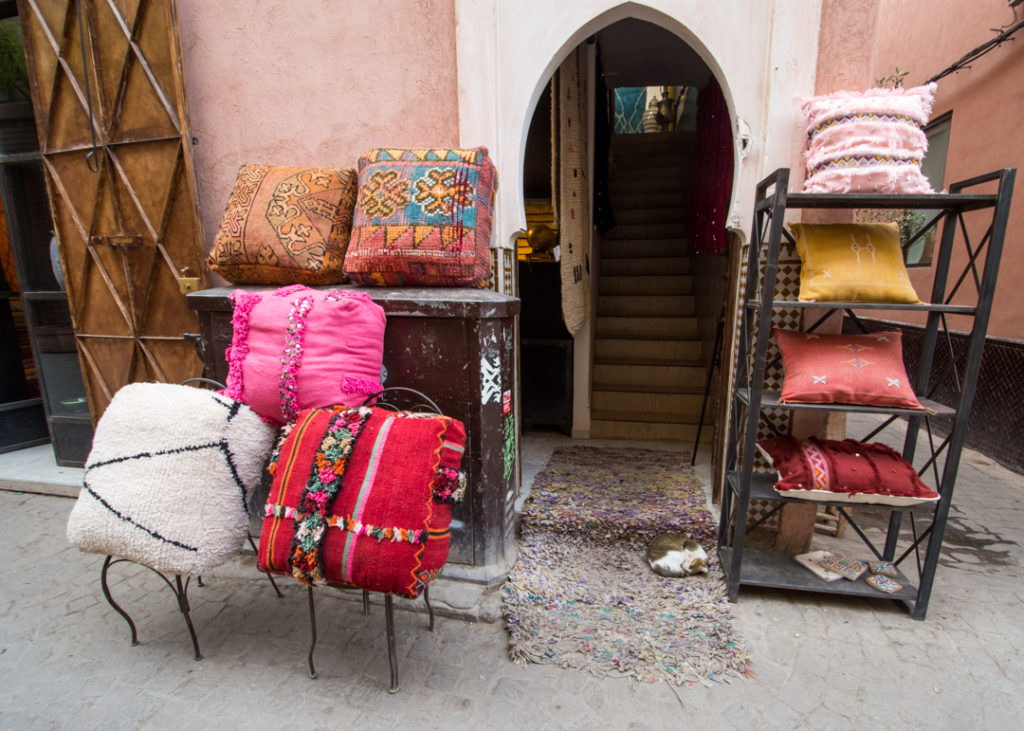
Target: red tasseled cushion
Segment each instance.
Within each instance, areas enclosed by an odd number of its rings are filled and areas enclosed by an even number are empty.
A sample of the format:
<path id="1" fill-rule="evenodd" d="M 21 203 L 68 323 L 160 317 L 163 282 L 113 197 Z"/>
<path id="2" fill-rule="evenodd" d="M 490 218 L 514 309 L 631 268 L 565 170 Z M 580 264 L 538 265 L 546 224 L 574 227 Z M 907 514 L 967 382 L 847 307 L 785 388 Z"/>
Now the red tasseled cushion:
<path id="1" fill-rule="evenodd" d="M 416 598 L 446 562 L 450 543 L 450 504 L 461 499 L 465 481 L 459 470 L 465 443 L 464 425 L 450 417 L 366 408 L 348 409 L 336 407 L 303 411 L 284 438 L 271 468 L 275 476 L 267 503 L 258 556 L 261 569 L 290 574 L 305 584 L 339 584 Z"/>

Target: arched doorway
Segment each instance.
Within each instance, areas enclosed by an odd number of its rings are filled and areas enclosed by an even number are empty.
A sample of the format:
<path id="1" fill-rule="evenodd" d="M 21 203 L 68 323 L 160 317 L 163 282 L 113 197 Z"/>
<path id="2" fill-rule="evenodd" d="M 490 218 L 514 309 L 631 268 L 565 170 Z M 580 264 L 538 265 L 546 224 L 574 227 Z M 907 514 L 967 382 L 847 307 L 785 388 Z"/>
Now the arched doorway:
<path id="1" fill-rule="evenodd" d="M 550 429 L 581 437 L 694 443 L 715 354 L 716 332 L 723 308 L 727 268 L 725 223 L 734 177 L 732 125 L 725 98 L 712 70 L 697 52 L 676 34 L 644 19 L 625 18 L 605 26 L 571 52 L 547 82 L 530 121 L 525 147 L 522 190 L 528 233 L 518 240 L 519 291 L 523 301 L 520 375 L 524 430 Z M 574 273 L 582 268 L 588 277 L 586 317 L 573 323 L 567 312 L 567 288 L 579 285 Z M 581 97 L 586 97 L 586 133 L 574 130 L 565 110 Z M 567 150 L 585 144 L 587 163 L 582 171 L 567 163 Z M 575 263 L 566 265 L 566 246 L 581 240 L 580 227 L 585 231 L 585 257 L 574 249 Z M 542 227 L 558 229 L 557 250 L 550 250 L 552 240 Z M 584 189 L 590 205 L 571 207 Z M 581 172 L 588 179 L 585 187 L 573 186 Z M 701 442 L 710 442 L 713 429 L 702 430 Z M 582 79 L 572 79 L 574 70 L 582 68 Z"/>

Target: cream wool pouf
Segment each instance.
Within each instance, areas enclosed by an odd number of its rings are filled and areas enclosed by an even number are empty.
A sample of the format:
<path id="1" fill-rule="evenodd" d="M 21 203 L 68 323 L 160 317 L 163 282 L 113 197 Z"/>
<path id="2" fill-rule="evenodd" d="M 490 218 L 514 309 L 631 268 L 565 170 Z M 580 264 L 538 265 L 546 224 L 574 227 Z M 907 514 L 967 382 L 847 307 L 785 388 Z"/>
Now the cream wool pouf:
<path id="1" fill-rule="evenodd" d="M 276 430 L 243 404 L 211 391 L 188 386 L 158 383 L 134 383 L 118 391 L 97 425 L 90 455 L 86 463 L 83 488 L 69 518 L 66 537 L 81 550 L 128 559 L 165 573 L 200 575 L 238 553 L 248 533 L 247 502 L 261 479 L 262 470 L 273 445 Z"/>

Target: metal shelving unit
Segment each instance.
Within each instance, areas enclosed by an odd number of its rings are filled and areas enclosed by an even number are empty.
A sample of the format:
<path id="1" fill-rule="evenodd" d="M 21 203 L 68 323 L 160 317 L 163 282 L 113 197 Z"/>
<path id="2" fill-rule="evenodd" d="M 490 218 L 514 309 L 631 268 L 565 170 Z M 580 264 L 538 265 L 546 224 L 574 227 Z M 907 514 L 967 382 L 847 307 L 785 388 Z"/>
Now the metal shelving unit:
<path id="1" fill-rule="evenodd" d="M 758 586 L 896 600 L 905 604 L 915 619 L 925 619 L 978 377 L 1006 229 L 1016 170 L 1006 169 L 950 185 L 950 193 L 922 195 L 808 194 L 788 193 L 789 169 L 780 169 L 758 184 L 739 331 L 738 362 L 731 401 L 726 487 L 722 498 L 718 549 L 731 601 L 737 601 L 741 586 Z M 908 507 L 875 506 L 891 511 L 883 545 L 876 545 L 853 519 L 848 502 L 832 502 L 876 558 L 893 561 L 900 571 L 901 591 L 884 595 L 863 582 L 823 582 L 784 553 L 746 549 L 746 535 L 789 502 L 813 502 L 779 495 L 772 488 L 775 476 L 755 471 L 756 442 L 760 423 L 778 435 L 784 431 L 771 420 L 773 410 L 817 409 L 878 414 L 884 417 L 882 424 L 861 440 L 868 441 L 888 427 L 904 428 L 902 454 L 939 493 L 939 501 Z M 941 237 L 934 257 L 932 291 L 923 304 L 907 305 L 844 302 L 800 302 L 774 299 L 782 239 L 793 241 L 782 225 L 789 209 L 917 209 L 935 211 Z M 764 389 L 773 308 L 785 306 L 823 311 L 805 330 L 813 331 L 838 311 L 858 323 L 857 310 L 913 311 L 926 313 L 924 345 L 914 384 L 918 398 L 935 413 L 893 408 L 778 403 L 778 393 Z M 945 405 L 928 400 L 934 385 L 935 352 L 941 338 L 950 339 L 950 317 L 970 320 L 967 359 L 959 379 L 958 403 Z M 748 525 L 750 500 L 774 500 L 772 511 Z M 927 429 L 929 453 L 915 461 L 921 427 Z M 952 421 L 948 435 L 940 438 L 932 431 L 932 419 Z M 951 276 L 958 244 L 963 246 L 959 275 Z M 985 232 L 972 240 L 967 213 Z M 913 245 L 927 227 L 904 246 Z"/>

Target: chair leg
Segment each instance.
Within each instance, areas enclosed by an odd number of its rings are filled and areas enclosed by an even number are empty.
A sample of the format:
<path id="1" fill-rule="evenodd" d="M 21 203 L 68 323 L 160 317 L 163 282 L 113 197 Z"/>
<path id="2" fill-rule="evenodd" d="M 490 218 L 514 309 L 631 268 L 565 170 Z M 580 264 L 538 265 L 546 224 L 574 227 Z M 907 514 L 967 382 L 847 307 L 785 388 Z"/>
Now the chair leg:
<path id="1" fill-rule="evenodd" d="M 136 626 L 127 612 L 118 604 L 114 600 L 109 590 L 107 579 L 108 570 L 113 561 L 112 555 L 107 555 L 104 561 L 101 571 L 101 589 L 106 599 L 113 609 L 121 615 L 129 625 L 131 634 L 131 646 L 138 646 Z"/>
<path id="2" fill-rule="evenodd" d="M 278 598 L 284 598 L 274 579 L 272 574 L 269 572 L 264 572 L 272 586 Z M 251 534 L 247 535 L 249 543 L 253 550 L 258 556 L 258 549 Z"/>
<path id="3" fill-rule="evenodd" d="M 429 598 L 429 584 L 424 589 L 423 596 L 428 610 L 429 618 L 429 631 L 434 632 L 434 613 Z"/>
<path id="4" fill-rule="evenodd" d="M 311 678 L 316 679 L 317 677 L 313 661 L 314 650 L 317 642 L 317 637 L 316 620 L 314 599 L 312 586 L 307 586 L 309 609 L 311 632 L 311 642 L 308 657 L 309 674 Z"/>
<path id="5" fill-rule="evenodd" d="M 385 609 L 387 640 L 391 677 L 391 686 L 389 690 L 390 695 L 396 693 L 400 690 L 399 684 L 397 655 L 395 643 L 394 617 L 393 614 L 393 598 L 391 592 L 385 595 Z"/>
<path id="6" fill-rule="evenodd" d="M 191 637 L 196 662 L 203 659 L 201 654 L 195 630 L 190 615 L 190 609 L 187 597 L 187 582 L 183 584 L 180 575 L 176 575 L 174 591 L 178 601 L 179 609 L 184 617 L 188 629 Z"/>

